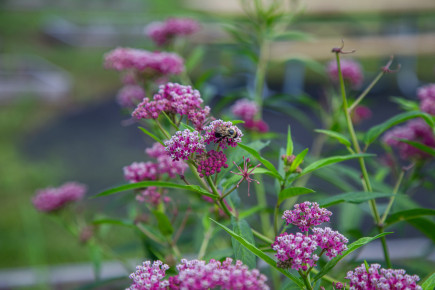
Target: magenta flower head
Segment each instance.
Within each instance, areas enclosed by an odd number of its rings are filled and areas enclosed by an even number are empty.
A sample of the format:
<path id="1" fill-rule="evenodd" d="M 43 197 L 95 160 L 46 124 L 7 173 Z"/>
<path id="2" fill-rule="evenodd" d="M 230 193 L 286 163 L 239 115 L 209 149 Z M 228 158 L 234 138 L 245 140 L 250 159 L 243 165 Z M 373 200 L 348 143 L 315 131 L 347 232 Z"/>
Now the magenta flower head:
<path id="1" fill-rule="evenodd" d="M 276 256 L 278 260 L 277 265 L 278 267 L 287 269 L 290 268 L 297 270 L 301 270 L 305 271 L 309 268 L 307 266 L 314 267 L 316 263 L 319 258 L 315 252 L 318 246 L 315 238 L 310 235 L 306 236 L 301 233 L 293 234 L 284 233 L 276 237 L 275 241 L 272 245 L 272 249 L 277 252 Z"/>
<path id="2" fill-rule="evenodd" d="M 145 93 L 144 89 L 140 86 L 136 85 L 126 85 L 118 92 L 117 97 L 117 101 L 119 105 L 126 108 L 130 108 L 134 107 L 139 103 L 145 98 Z"/>
<path id="3" fill-rule="evenodd" d="M 123 168 L 124 176 L 126 180 L 130 181 L 130 183 L 135 183 L 147 180 L 156 180 L 158 177 L 159 172 L 158 172 L 157 168 L 157 164 L 151 163 L 153 162 L 147 161 L 149 162 L 134 162 L 130 165 Z"/>
<path id="4" fill-rule="evenodd" d="M 342 255 L 343 251 L 347 250 L 346 244 L 348 243 L 348 239 L 341 234 L 337 231 L 333 231 L 328 227 L 324 228 L 313 228 L 312 230 L 314 234 L 315 239 L 319 247 L 324 250 L 329 258 L 333 258 L 339 255 Z"/>
<path id="5" fill-rule="evenodd" d="M 293 210 L 286 210 L 282 217 L 286 222 L 287 225 L 290 224 L 297 225 L 302 232 L 306 231 L 310 228 L 321 224 L 330 220 L 331 212 L 325 208 L 320 208 L 316 202 L 312 203 L 307 201 L 300 204 L 296 204 Z"/>
<path id="6" fill-rule="evenodd" d="M 243 134 L 240 129 L 229 121 L 225 122 L 221 120 L 216 120 L 211 122 L 208 126 L 204 127 L 205 132 L 206 130 L 205 141 L 208 144 L 212 143 L 219 144 L 223 149 L 227 148 L 227 145 L 234 147 L 243 140 L 241 138 Z"/>
<path id="7" fill-rule="evenodd" d="M 205 156 L 199 156 L 197 160 L 198 165 L 197 170 L 199 174 L 200 177 L 209 176 L 221 172 L 222 167 L 223 168 L 228 168 L 228 165 L 226 164 L 227 158 L 225 154 L 221 151 L 218 152 L 214 150 L 210 150 Z"/>
<path id="8" fill-rule="evenodd" d="M 106 69 L 111 69 L 119 71 L 127 71 L 132 70 L 150 77 L 156 78 L 159 77 L 169 75 L 179 74 L 184 71 L 184 61 L 181 57 L 174 53 L 162 52 L 152 52 L 145 50 L 129 48 L 117 48 L 105 54 L 105 60 L 104 65 Z"/>
<path id="9" fill-rule="evenodd" d="M 86 186 L 82 184 L 74 182 L 68 182 L 57 188 L 49 188 L 38 190 L 37 189 L 36 194 L 32 201 L 36 209 L 43 212 L 52 212 L 61 209 L 69 203 L 77 201 L 81 199 L 85 194 L 87 190 Z"/>
<path id="10" fill-rule="evenodd" d="M 171 157 L 167 153 L 164 146 L 156 141 L 152 147 L 145 150 L 146 154 L 151 157 L 157 159 L 157 170 L 159 175 L 166 174 L 172 179 L 178 175 L 183 175 L 188 166 L 184 161 L 173 161 Z"/>
<path id="11" fill-rule="evenodd" d="M 189 159 L 190 155 L 194 153 L 197 153 L 201 154 L 205 149 L 205 145 L 203 140 L 198 131 L 190 132 L 187 128 L 186 130 L 177 132 L 172 136 L 170 140 L 165 141 L 166 151 L 169 156 L 175 161 L 181 160 L 185 160 Z"/>
<path id="12" fill-rule="evenodd" d="M 244 127 L 247 129 L 257 131 L 261 133 L 265 133 L 269 131 L 269 127 L 267 123 L 263 120 L 245 120 Z"/>
<path id="13" fill-rule="evenodd" d="M 353 123 L 356 124 L 358 124 L 364 121 L 365 120 L 370 119 L 372 115 L 372 112 L 369 107 L 361 105 L 359 105 L 355 107 L 355 108 L 352 112 L 351 118 Z"/>
<path id="14" fill-rule="evenodd" d="M 174 37 L 185 36 L 192 34 L 196 32 L 200 29 L 199 23 L 193 19 L 183 18 L 170 18 L 163 22 L 153 22 L 145 27 L 145 34 L 153 40 L 158 46 L 162 46 L 170 42 Z"/>
<path id="15" fill-rule="evenodd" d="M 168 191 L 163 191 L 161 195 L 157 187 L 151 186 L 140 192 L 140 194 L 136 195 L 136 200 L 139 202 L 143 202 L 151 204 L 155 206 L 159 205 L 162 201 L 167 202 L 170 200 L 167 196 L 163 198 L 163 194 L 167 192 Z"/>
<path id="16" fill-rule="evenodd" d="M 150 261 L 145 261 L 142 266 L 137 266 L 136 271 L 129 276 L 130 279 L 133 280 L 132 285 L 128 289 L 132 290 L 157 289 L 167 289 L 169 286 L 169 281 L 164 279 L 166 274 L 166 270 L 170 269 L 168 265 L 164 264 L 160 261 L 155 261 L 152 265 Z"/>
<path id="17" fill-rule="evenodd" d="M 361 67 L 359 63 L 353 60 L 349 59 L 342 59 L 340 63 L 342 73 L 344 81 L 348 81 L 352 88 L 357 89 L 362 85 L 363 81 L 363 75 Z M 337 64 L 335 61 L 331 61 L 327 66 L 327 72 L 331 80 L 335 83 L 339 83 L 339 78 Z"/>
<path id="18" fill-rule="evenodd" d="M 420 110 L 429 114 L 434 115 L 435 115 L 435 84 L 430 84 L 425 86 L 421 87 L 417 90 L 417 95 L 421 102 L 420 103 Z"/>
<path id="19" fill-rule="evenodd" d="M 408 275 L 405 270 L 401 269 L 396 270 L 392 269 L 384 269 L 378 264 L 371 264 L 367 272 L 366 266 L 363 264 L 353 271 L 349 271 L 345 279 L 350 280 L 350 289 L 361 290 L 393 289 L 421 289 L 423 288 L 416 283 L 421 279 L 416 275 Z"/>
<path id="20" fill-rule="evenodd" d="M 413 146 L 403 142 L 399 139 L 404 139 L 418 142 L 423 144 L 427 146 L 435 148 L 435 137 L 431 128 L 424 120 L 420 119 L 414 119 L 407 122 L 405 125 L 396 127 L 386 132 L 382 139 L 384 143 L 390 146 L 398 149 L 400 157 L 403 159 L 421 159 L 430 157 L 430 155 L 420 150 Z"/>
<path id="21" fill-rule="evenodd" d="M 185 259 L 181 259 L 181 264 L 177 265 L 178 275 L 170 278 L 170 289 L 194 289 L 198 290 L 217 289 L 250 289 L 257 290 L 270 288 L 266 285 L 267 278 L 256 269 L 250 270 L 241 261 L 237 261 L 234 265 L 231 258 L 227 258 L 224 262 L 217 261 L 213 259 L 206 263 L 205 261 L 197 260 L 193 260 L 189 261 Z"/>
<path id="22" fill-rule="evenodd" d="M 236 101 L 234 105 L 231 108 L 231 112 L 232 112 L 234 116 L 239 117 L 243 120 L 253 120 L 255 116 L 258 112 L 259 110 L 258 106 L 255 101 L 251 101 L 247 99 L 241 99 L 237 101 Z"/>

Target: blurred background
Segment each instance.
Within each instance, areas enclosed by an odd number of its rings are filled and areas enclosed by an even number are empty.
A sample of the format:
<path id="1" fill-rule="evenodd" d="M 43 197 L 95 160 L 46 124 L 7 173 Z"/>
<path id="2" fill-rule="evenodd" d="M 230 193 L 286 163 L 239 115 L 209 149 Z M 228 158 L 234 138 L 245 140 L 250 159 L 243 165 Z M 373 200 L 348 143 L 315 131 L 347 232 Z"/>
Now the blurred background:
<path id="1" fill-rule="evenodd" d="M 84 281 L 92 279 L 92 271 L 83 273 L 76 269 L 63 278 L 62 273 L 68 273 L 68 265 L 86 265 L 90 254 L 51 218 L 35 211 L 30 201 L 36 189 L 59 185 L 66 181 L 75 180 L 89 185 L 89 197 L 108 187 L 123 183 L 122 167 L 144 157 L 144 135 L 134 126 L 125 126 L 122 121 L 127 119 L 115 101 L 115 96 L 121 85 L 117 72 L 103 70 L 103 54 L 118 46 L 154 49 L 153 44 L 143 36 L 144 26 L 152 21 L 175 17 L 193 17 L 202 23 L 203 30 L 192 38 L 192 43 L 205 47 L 205 59 L 193 73 L 193 79 L 207 68 L 224 67 L 234 74 L 218 73 L 211 78 L 207 87 L 210 101 L 214 102 L 235 88 L 248 88 L 253 78 L 248 60 L 235 56 L 233 42 L 219 23 L 243 17 L 243 12 L 236 0 L 178 0 L 3 0 L 0 4 L 0 192 L 0 289 L 47 287 L 46 279 L 51 279 L 58 289 L 67 289 L 65 285 L 75 280 L 73 272 Z M 405 1 L 401 0 L 331 1 L 306 0 L 304 11 L 294 23 L 292 29 L 309 35 L 290 41 L 277 41 L 271 47 L 267 84 L 271 92 L 297 94 L 305 91 L 315 96 L 322 93 L 322 87 L 328 82 L 323 66 L 332 59 L 331 49 L 345 40 L 346 48 L 358 50 L 352 57 L 361 62 L 368 83 L 393 54 L 402 67 L 399 73 L 385 76 L 367 99 L 373 111 L 372 123 L 362 125 L 369 127 L 400 111 L 399 107 L 388 102 L 390 96 L 401 96 L 416 101 L 416 87 L 435 81 L 435 0 Z M 270 110 L 265 113 L 265 118 L 274 132 L 286 132 L 287 126 L 280 126 L 284 115 L 301 144 L 308 146 L 312 138 L 299 123 L 300 119 Z M 133 258 L 140 252 L 140 246 L 126 247 L 126 242 L 134 236 L 129 230 L 121 228 L 108 242 L 108 246 L 125 256 Z M 116 200 L 104 205 L 100 201 L 90 200 L 96 212 L 117 207 Z M 64 272 L 53 275 L 51 266 L 61 265 Z M 14 285 L 4 281 L 16 280 Z"/>

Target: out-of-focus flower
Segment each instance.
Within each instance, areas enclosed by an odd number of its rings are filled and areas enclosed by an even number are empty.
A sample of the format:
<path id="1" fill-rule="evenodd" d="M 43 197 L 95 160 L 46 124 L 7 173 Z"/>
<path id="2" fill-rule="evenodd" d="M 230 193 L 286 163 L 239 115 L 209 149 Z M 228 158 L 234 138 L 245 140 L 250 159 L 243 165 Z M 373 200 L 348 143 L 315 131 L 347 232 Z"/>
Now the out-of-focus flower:
<path id="1" fill-rule="evenodd" d="M 251 101 L 247 99 L 240 99 L 231 107 L 231 111 L 236 117 L 240 117 L 243 120 L 253 120 L 259 109 L 258 106 L 255 101 Z"/>
<path id="2" fill-rule="evenodd" d="M 320 248 L 326 251 L 326 255 L 330 258 L 334 258 L 338 255 L 341 255 L 343 251 L 347 250 L 346 244 L 348 243 L 348 239 L 341 234 L 337 231 L 333 231 L 328 227 L 324 228 L 313 228 L 312 230 L 317 243 Z"/>
<path id="3" fill-rule="evenodd" d="M 145 76 L 155 78 L 167 75 L 179 74 L 184 71 L 184 60 L 178 55 L 174 53 L 162 52 L 152 52 L 145 50 L 130 48 L 117 48 L 105 54 L 105 60 L 104 65 L 106 69 L 111 69 L 119 71 L 127 71 L 132 70 L 147 75 Z"/>
<path id="4" fill-rule="evenodd" d="M 201 153 L 205 150 L 205 145 L 203 140 L 197 131 L 191 132 L 187 129 L 183 131 L 178 131 L 172 136 L 170 140 L 165 141 L 166 151 L 174 161 L 183 160 L 187 160 L 191 154 L 196 153 Z"/>
<path id="5" fill-rule="evenodd" d="M 420 159 L 429 157 L 430 155 L 409 144 L 400 141 L 400 139 L 404 139 L 419 142 L 427 146 L 435 148 L 435 137 L 431 128 L 424 120 L 420 119 L 414 119 L 409 121 L 403 126 L 399 126 L 387 131 L 383 137 L 383 142 L 390 146 L 395 147 L 398 149 L 400 157 L 404 159 Z"/>
<path id="6" fill-rule="evenodd" d="M 244 126 L 246 129 L 253 130 L 257 131 L 261 133 L 265 133 L 269 131 L 269 127 L 267 123 L 263 120 L 245 120 Z"/>
<path id="7" fill-rule="evenodd" d="M 393 270 L 395 269 L 384 269 L 378 264 L 371 264 L 368 271 L 363 263 L 353 271 L 349 271 L 345 279 L 350 280 L 350 289 L 361 290 L 393 289 L 421 289 L 423 288 L 416 283 L 421 279 L 416 275 L 408 275 L 405 270 L 401 269 Z"/>
<path id="8" fill-rule="evenodd" d="M 131 182 L 129 183 L 135 183 L 147 180 L 156 180 L 158 176 L 157 164 L 154 164 L 153 162 L 147 161 L 149 162 L 134 162 L 130 165 L 123 168 L 124 174 L 125 179 L 129 181 Z"/>
<path id="9" fill-rule="evenodd" d="M 82 184 L 74 182 L 68 182 L 59 187 L 55 188 L 52 187 L 39 190 L 36 191 L 36 194 L 32 201 L 36 209 L 43 212 L 50 212 L 58 210 L 64 207 L 69 203 L 80 200 L 85 194 L 87 190 L 86 186 Z"/>
<path id="10" fill-rule="evenodd" d="M 140 86 L 136 85 L 128 85 L 124 87 L 118 92 L 117 96 L 117 100 L 120 106 L 127 108 L 135 107 L 135 106 L 145 98 L 145 93 L 144 89 Z"/>
<path id="11" fill-rule="evenodd" d="M 330 211 L 325 208 L 320 208 L 316 202 L 312 203 L 307 201 L 302 203 L 294 205 L 294 209 L 285 211 L 282 217 L 286 222 L 287 225 L 292 224 L 298 226 L 301 232 L 308 231 L 310 227 L 316 226 L 329 221 L 332 214 Z"/>
<path id="12" fill-rule="evenodd" d="M 226 164 L 227 158 L 225 154 L 221 151 L 218 152 L 214 150 L 210 150 L 205 156 L 199 156 L 198 163 L 197 171 L 198 171 L 200 177 L 209 176 L 220 172 L 222 168 L 228 168 L 228 165 Z"/>
<path id="13" fill-rule="evenodd" d="M 417 91 L 417 95 L 421 102 L 420 103 L 420 110 L 429 114 L 434 115 L 435 115 L 435 84 L 431 84 L 424 86 L 420 87 Z"/>
<path id="14" fill-rule="evenodd" d="M 169 281 L 164 279 L 166 275 L 166 271 L 170 267 L 158 260 L 153 263 L 152 265 L 150 261 L 145 261 L 142 266 L 137 266 L 134 273 L 130 274 L 129 278 L 133 280 L 132 285 L 128 289 L 132 290 L 136 290 L 153 289 L 153 290 L 160 289 L 166 289 L 169 285 Z"/>
<path id="15" fill-rule="evenodd" d="M 359 105 L 355 107 L 355 108 L 352 112 L 351 118 L 353 123 L 356 124 L 358 124 L 365 120 L 370 119 L 372 116 L 372 112 L 369 107 L 361 105 Z"/>
<path id="16" fill-rule="evenodd" d="M 243 140 L 241 138 L 243 134 L 240 129 L 229 121 L 225 122 L 219 119 L 211 122 L 208 126 L 204 127 L 205 132 L 206 130 L 205 141 L 208 144 L 212 143 L 219 144 L 223 149 L 227 148 L 227 145 L 234 147 Z"/>
<path id="17" fill-rule="evenodd" d="M 301 270 L 305 271 L 308 269 L 308 265 L 312 268 L 316 263 L 319 258 L 315 252 L 318 246 L 315 238 L 310 235 L 306 236 L 300 233 L 293 234 L 284 233 L 276 237 L 275 241 L 272 245 L 272 249 L 277 252 L 276 256 L 278 260 L 277 266 L 281 268 L 291 268 L 297 270 Z"/>
<path id="18" fill-rule="evenodd" d="M 239 167 L 233 160 L 233 163 L 237 168 L 240 172 L 241 173 L 230 171 L 230 172 L 234 174 L 242 176 L 242 180 L 241 178 L 237 185 L 237 189 L 241 183 L 245 180 L 248 182 L 248 196 L 250 196 L 249 187 L 250 189 L 250 184 L 253 180 L 254 181 L 258 184 L 260 184 L 260 182 L 256 180 L 251 178 L 250 175 L 252 175 L 254 170 L 262 164 L 259 164 L 251 168 L 250 167 L 249 163 L 250 159 L 249 158 L 245 159 L 244 155 L 243 158 L 243 168 Z"/>
<path id="19" fill-rule="evenodd" d="M 344 284 L 340 282 L 333 282 L 332 284 L 334 289 L 345 289 L 346 287 L 346 283 Z"/>
<path id="20" fill-rule="evenodd" d="M 158 46 L 162 46 L 170 42 L 174 37 L 185 36 L 192 34 L 196 32 L 200 29 L 199 23 L 193 19 L 185 18 L 170 18 L 163 22 L 153 22 L 145 27 L 145 34 L 153 40 Z"/>
<path id="21" fill-rule="evenodd" d="M 163 198 L 163 194 L 159 192 L 157 187 L 151 186 L 140 192 L 140 194 L 136 195 L 136 200 L 140 202 L 150 203 L 151 204 L 155 206 L 156 206 L 162 202 L 162 201 L 167 202 L 171 200 L 166 197 Z M 161 192 L 166 194 L 166 191 Z"/>
<path id="22" fill-rule="evenodd" d="M 344 80 L 349 82 L 353 89 L 358 89 L 362 85 L 363 81 L 363 73 L 361 67 L 359 63 L 353 60 L 349 59 L 342 59 L 340 62 L 342 74 Z M 337 64 L 335 61 L 331 61 L 327 66 L 327 72 L 330 78 L 333 82 L 337 83 L 339 82 L 339 78 Z"/>

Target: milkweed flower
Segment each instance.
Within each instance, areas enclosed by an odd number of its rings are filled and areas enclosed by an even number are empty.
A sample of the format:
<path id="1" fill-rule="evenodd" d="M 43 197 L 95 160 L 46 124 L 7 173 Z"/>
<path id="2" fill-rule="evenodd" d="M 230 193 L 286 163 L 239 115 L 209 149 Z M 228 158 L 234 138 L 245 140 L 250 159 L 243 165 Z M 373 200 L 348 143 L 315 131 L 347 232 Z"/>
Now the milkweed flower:
<path id="1" fill-rule="evenodd" d="M 119 47 L 105 54 L 104 65 L 106 69 L 111 69 L 119 71 L 127 71 L 132 70 L 140 73 L 145 74 L 149 77 L 159 77 L 167 75 L 177 75 L 184 71 L 184 60 L 178 55 L 174 53 L 162 52 L 152 52 L 140 49 L 128 48 Z"/>
<path id="2" fill-rule="evenodd" d="M 421 279 L 416 275 L 408 275 L 405 270 L 401 269 L 393 270 L 395 269 L 384 269 L 378 264 L 371 264 L 368 270 L 366 268 L 364 263 L 353 271 L 349 271 L 344 279 L 350 280 L 350 289 L 357 290 L 366 290 L 389 289 L 421 289 L 423 288 L 416 283 Z"/>
<path id="3" fill-rule="evenodd" d="M 305 271 L 309 268 L 307 266 L 314 267 L 319 258 L 319 257 L 315 252 L 318 246 L 316 238 L 310 235 L 306 236 L 301 233 L 293 234 L 284 233 L 276 237 L 275 241 L 272 245 L 272 249 L 276 251 L 276 256 L 278 260 L 277 266 L 281 268 L 291 268 L 297 270 L 301 270 Z"/>
<path id="4" fill-rule="evenodd" d="M 362 85 L 363 81 L 363 73 L 361 67 L 359 63 L 353 60 L 349 59 L 342 59 L 340 62 L 341 69 L 344 80 L 349 82 L 353 89 L 357 89 Z M 339 81 L 338 69 L 336 61 L 331 61 L 327 66 L 327 72 L 330 78 L 333 82 L 338 83 Z"/>
<path id="5" fill-rule="evenodd" d="M 155 206 L 159 205 L 162 201 L 167 202 L 171 201 L 169 197 L 164 197 L 164 194 L 168 192 L 164 189 L 161 194 L 158 189 L 158 188 L 154 186 L 150 186 L 136 195 L 136 200 L 139 202 L 143 202 L 151 204 Z"/>
<path id="6" fill-rule="evenodd" d="M 158 46 L 162 46 L 166 44 L 171 41 L 174 37 L 185 36 L 192 34 L 199 31 L 200 27 L 199 23 L 193 19 L 185 18 L 170 18 L 163 22 L 153 22 L 145 27 L 145 34 L 153 40 Z"/>
<path id="7" fill-rule="evenodd" d="M 259 110 L 258 106 L 255 101 L 251 101 L 247 99 L 243 99 L 236 101 L 234 105 L 231 107 L 231 111 L 235 116 L 239 117 L 243 120 L 253 120 L 255 116 L 258 112 Z"/>
<path id="8" fill-rule="evenodd" d="M 370 119 L 372 115 L 372 112 L 370 108 L 366 106 L 360 105 L 359 105 L 355 107 L 355 108 L 352 112 L 351 118 L 353 123 L 356 124 L 358 124 L 365 120 Z"/>
<path id="9" fill-rule="evenodd" d="M 129 108 L 134 107 L 145 98 L 145 93 L 144 89 L 140 86 L 136 85 L 127 85 L 120 89 L 120 90 L 117 95 L 117 101 L 121 107 Z"/>
<path id="10" fill-rule="evenodd" d="M 265 133 L 269 131 L 269 127 L 267 123 L 263 120 L 245 120 L 245 123 L 243 124 L 246 129 L 255 130 L 261 133 Z"/>
<path id="11" fill-rule="evenodd" d="M 424 120 L 420 119 L 413 119 L 402 126 L 398 126 L 386 132 L 383 137 L 382 140 L 385 144 L 398 149 L 400 157 L 403 159 L 420 159 L 430 157 L 430 155 L 413 146 L 403 142 L 399 140 L 402 139 L 415 141 L 423 144 L 427 146 L 435 148 L 435 137 L 431 128 Z"/>
<path id="12" fill-rule="evenodd" d="M 298 226 L 301 232 L 308 231 L 310 227 L 316 226 L 329 221 L 332 214 L 330 211 L 325 208 L 320 208 L 317 202 L 312 203 L 307 201 L 302 203 L 294 205 L 294 209 L 285 211 L 282 217 L 286 222 L 287 225 L 292 224 Z"/>
<path id="13" fill-rule="evenodd" d="M 424 86 L 420 87 L 417 91 L 417 95 L 420 100 L 420 110 L 429 114 L 434 115 L 435 115 L 435 84 L 431 84 Z"/>
<path id="14" fill-rule="evenodd" d="M 206 144 L 215 143 L 215 144 L 219 143 L 222 148 L 227 148 L 227 145 L 234 147 L 243 140 L 241 138 L 243 135 L 242 131 L 238 127 L 234 125 L 229 121 L 225 122 L 219 119 L 211 122 L 208 126 L 204 127 L 205 132 L 206 130 L 205 138 L 204 136 Z"/>
<path id="15" fill-rule="evenodd" d="M 135 183 L 147 180 L 155 180 L 158 178 L 158 174 L 157 165 L 150 161 L 146 162 L 134 162 L 130 165 L 123 168 L 124 176 L 126 180 L 130 181 L 130 183 Z"/>
<path id="16" fill-rule="evenodd" d="M 252 175 L 254 170 L 262 164 L 259 164 L 251 168 L 249 164 L 250 160 L 248 157 L 245 161 L 245 157 L 243 155 L 243 168 L 239 167 L 233 160 L 233 164 L 236 166 L 240 173 L 231 171 L 229 172 L 231 173 L 242 176 L 242 178 L 236 185 L 237 189 L 241 183 L 245 180 L 248 182 L 248 196 L 250 195 L 249 188 L 250 188 L 250 184 L 253 180 L 254 181 L 258 184 L 260 184 L 261 183 L 257 180 L 251 178 L 250 175 Z"/>
<path id="17" fill-rule="evenodd" d="M 197 170 L 199 174 L 200 177 L 206 176 L 210 176 L 217 173 L 221 172 L 222 167 L 223 168 L 228 168 L 228 165 L 226 164 L 227 158 L 225 154 L 221 151 L 218 152 L 214 150 L 210 150 L 205 156 L 200 156 L 197 160 L 198 165 Z"/>
<path id="18" fill-rule="evenodd" d="M 134 273 L 130 274 L 129 278 L 133 280 L 132 285 L 128 289 L 132 290 L 157 289 L 166 289 L 169 285 L 169 281 L 164 279 L 166 274 L 166 270 L 170 269 L 168 265 L 164 264 L 160 261 L 156 261 L 152 263 L 152 265 L 150 261 L 145 261 L 141 266 L 137 266 Z"/>
<path id="19" fill-rule="evenodd" d="M 339 255 L 342 255 L 343 251 L 347 250 L 346 244 L 348 243 L 348 239 L 341 234 L 337 231 L 333 231 L 331 228 L 327 227 L 325 228 L 313 228 L 312 231 L 314 235 L 315 239 L 317 243 L 320 248 L 326 251 L 326 257 L 333 258 Z"/>
<path id="20" fill-rule="evenodd" d="M 37 190 L 35 196 L 32 201 L 36 209 L 43 212 L 52 212 L 61 209 L 69 203 L 77 201 L 81 199 L 85 194 L 88 188 L 84 185 L 76 182 L 68 182 L 59 187 L 55 188 L 53 187 Z"/>
<path id="21" fill-rule="evenodd" d="M 196 153 L 202 153 L 205 149 L 205 144 L 198 131 L 191 132 L 187 129 L 183 131 L 177 131 L 171 138 L 171 139 L 164 142 L 166 149 L 167 154 L 175 161 L 182 160 L 187 160 L 191 154 Z"/>

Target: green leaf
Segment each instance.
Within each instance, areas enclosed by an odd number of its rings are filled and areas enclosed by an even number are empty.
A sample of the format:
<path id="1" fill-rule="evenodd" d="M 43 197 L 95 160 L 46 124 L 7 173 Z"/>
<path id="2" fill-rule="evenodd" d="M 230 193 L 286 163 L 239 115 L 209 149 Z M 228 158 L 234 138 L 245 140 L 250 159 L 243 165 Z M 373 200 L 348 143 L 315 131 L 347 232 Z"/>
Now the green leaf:
<path id="1" fill-rule="evenodd" d="M 272 172 L 280 177 L 280 180 L 282 180 L 282 178 L 272 163 L 264 158 L 254 149 L 246 145 L 242 144 L 239 143 L 238 146 L 239 146 L 244 150 L 249 153 L 253 156 L 267 168 Z"/>
<path id="2" fill-rule="evenodd" d="M 233 120 L 230 122 L 234 125 L 241 124 L 245 123 L 245 121 L 241 120 Z"/>
<path id="3" fill-rule="evenodd" d="M 430 155 L 435 156 L 435 150 L 434 148 L 423 144 L 415 141 L 403 139 L 399 139 L 400 141 L 408 144 L 424 152 L 429 154 Z"/>
<path id="4" fill-rule="evenodd" d="M 435 242 L 435 231 L 432 229 L 435 229 L 435 223 L 428 219 L 424 218 L 414 218 L 416 219 L 411 219 L 407 220 L 407 222 L 419 230 L 428 237 L 434 242 Z"/>
<path id="5" fill-rule="evenodd" d="M 276 178 L 282 180 L 281 175 L 275 173 L 267 169 L 259 167 L 258 166 L 255 170 L 254 168 L 253 174 L 265 174 Z"/>
<path id="6" fill-rule="evenodd" d="M 409 220 L 422 217 L 428 215 L 435 215 L 435 210 L 431 209 L 421 208 L 418 208 L 414 209 L 406 210 L 398 212 L 392 214 L 386 219 L 385 224 L 388 226 L 398 222 L 403 221 Z"/>
<path id="7" fill-rule="evenodd" d="M 294 196 L 306 194 L 310 193 L 315 192 L 314 190 L 303 187 L 289 187 L 291 188 L 286 188 L 279 193 L 278 198 L 278 205 L 279 205 L 285 200 Z"/>
<path id="8" fill-rule="evenodd" d="M 163 110 L 162 113 L 173 127 L 178 131 L 179 129 L 178 127 L 171 119 Z"/>
<path id="9" fill-rule="evenodd" d="M 351 143 L 346 136 L 340 133 L 333 131 L 330 130 L 316 129 L 315 132 L 322 133 L 329 136 L 334 138 L 338 140 L 339 142 L 347 147 L 351 147 Z"/>
<path id="10" fill-rule="evenodd" d="M 431 274 L 431 276 L 426 279 L 421 285 L 422 289 L 425 290 L 431 290 L 435 289 L 435 272 Z"/>
<path id="11" fill-rule="evenodd" d="M 318 169 L 325 166 L 335 163 L 344 161 L 352 159 L 376 156 L 375 154 L 371 154 L 362 153 L 358 154 L 354 154 L 341 156 L 335 156 L 327 158 L 322 159 L 315 162 L 314 162 L 302 170 L 301 176 L 302 175 L 303 175 Z"/>
<path id="12" fill-rule="evenodd" d="M 96 280 L 100 280 L 101 276 L 102 257 L 102 255 L 103 257 L 102 250 L 98 245 L 94 243 L 89 243 L 88 246 L 90 252 L 90 256 L 92 261 L 94 273 Z"/>
<path id="13" fill-rule="evenodd" d="M 327 263 L 321 270 L 318 274 L 313 277 L 313 281 L 316 281 L 328 273 L 338 262 L 351 253 L 359 248 L 372 241 L 386 235 L 391 234 L 391 232 L 386 232 L 388 233 L 382 233 L 377 235 L 373 237 L 366 237 L 358 239 L 357 241 L 349 245 L 347 250 L 343 252 L 343 254 L 334 258 Z"/>
<path id="14" fill-rule="evenodd" d="M 153 139 L 158 142 L 164 146 L 165 146 L 162 140 L 144 128 L 142 127 L 138 127 L 138 128 Z"/>
<path id="15" fill-rule="evenodd" d="M 399 104 L 402 109 L 410 111 L 411 110 L 419 111 L 419 106 L 418 102 L 409 100 L 403 98 L 397 97 L 392 97 L 391 100 L 396 103 Z"/>
<path id="16" fill-rule="evenodd" d="M 375 141 L 382 133 L 394 126 L 407 120 L 420 117 L 424 119 L 427 123 L 433 127 L 433 122 L 431 116 L 425 113 L 418 111 L 409 111 L 411 112 L 406 112 L 395 116 L 380 124 L 373 127 L 365 134 L 364 138 L 364 142 L 368 145 Z"/>
<path id="17" fill-rule="evenodd" d="M 195 130 L 194 128 L 182 122 L 181 124 L 180 122 L 180 130 L 184 130 L 187 129 L 191 132 L 194 132 Z"/>
<path id="18" fill-rule="evenodd" d="M 97 219 L 92 222 L 92 224 L 96 225 L 107 224 L 123 226 L 128 227 L 136 228 L 135 224 L 131 221 L 127 220 L 113 219 Z"/>
<path id="19" fill-rule="evenodd" d="M 152 211 L 157 220 L 159 231 L 165 236 L 170 236 L 173 232 L 173 228 L 169 219 L 162 211 L 158 210 L 154 210 Z"/>
<path id="20" fill-rule="evenodd" d="M 191 72 L 201 61 L 203 58 L 205 54 L 205 50 L 203 46 L 196 46 L 194 50 L 192 52 L 187 59 L 185 64 L 186 70 L 187 72 Z"/>
<path id="21" fill-rule="evenodd" d="M 294 147 L 291 135 L 291 129 L 289 124 L 288 129 L 287 142 L 286 151 L 286 155 L 289 156 L 293 154 L 293 151 Z"/>
<path id="22" fill-rule="evenodd" d="M 296 156 L 290 167 L 290 172 L 294 172 L 302 163 L 309 150 L 310 149 L 306 148 Z"/>
<path id="23" fill-rule="evenodd" d="M 251 269 L 256 268 L 256 258 L 254 254 L 245 247 L 238 241 L 232 236 L 232 245 L 235 259 L 240 260 Z M 234 232 L 245 239 L 245 240 L 254 245 L 255 245 L 255 240 L 251 228 L 247 222 L 243 219 L 238 221 L 232 216 L 231 221 L 232 227 Z"/>
<path id="24" fill-rule="evenodd" d="M 242 211 L 239 212 L 239 218 L 242 219 L 246 218 L 252 215 L 253 214 L 260 212 L 267 209 L 267 207 L 258 205 L 257 206 L 251 207 L 249 209 Z"/>
<path id="25" fill-rule="evenodd" d="M 254 245 L 243 238 L 225 226 L 216 221 L 212 220 L 214 222 L 228 233 L 237 240 L 245 247 L 254 254 L 258 257 L 260 258 L 275 269 L 283 274 L 287 277 L 294 281 L 294 282 L 302 288 L 304 288 L 304 285 L 302 281 L 297 277 L 293 275 L 287 271 L 281 268 L 278 268 L 275 260 L 263 252 Z"/>
<path id="26" fill-rule="evenodd" d="M 365 202 L 373 199 L 380 198 L 389 197 L 395 195 L 392 193 L 366 192 L 348 192 L 350 193 L 346 193 L 340 194 L 323 199 L 322 199 L 318 201 L 319 205 L 323 207 L 327 207 L 341 203 L 345 202 L 357 204 Z"/>
<path id="27" fill-rule="evenodd" d="M 282 32 L 273 34 L 270 38 L 273 40 L 280 41 L 295 41 L 293 40 L 302 41 L 313 41 L 313 36 L 309 34 L 303 32 L 297 31 L 286 31 Z"/>
<path id="28" fill-rule="evenodd" d="M 109 189 L 102 192 L 92 197 L 92 198 L 111 195 L 116 193 L 125 191 L 133 189 L 145 188 L 151 186 L 161 187 L 166 188 L 176 188 L 198 193 L 204 195 L 217 199 L 215 195 L 207 191 L 196 185 L 182 185 L 174 183 L 169 182 L 157 181 L 143 181 L 141 182 L 128 184 Z"/>

